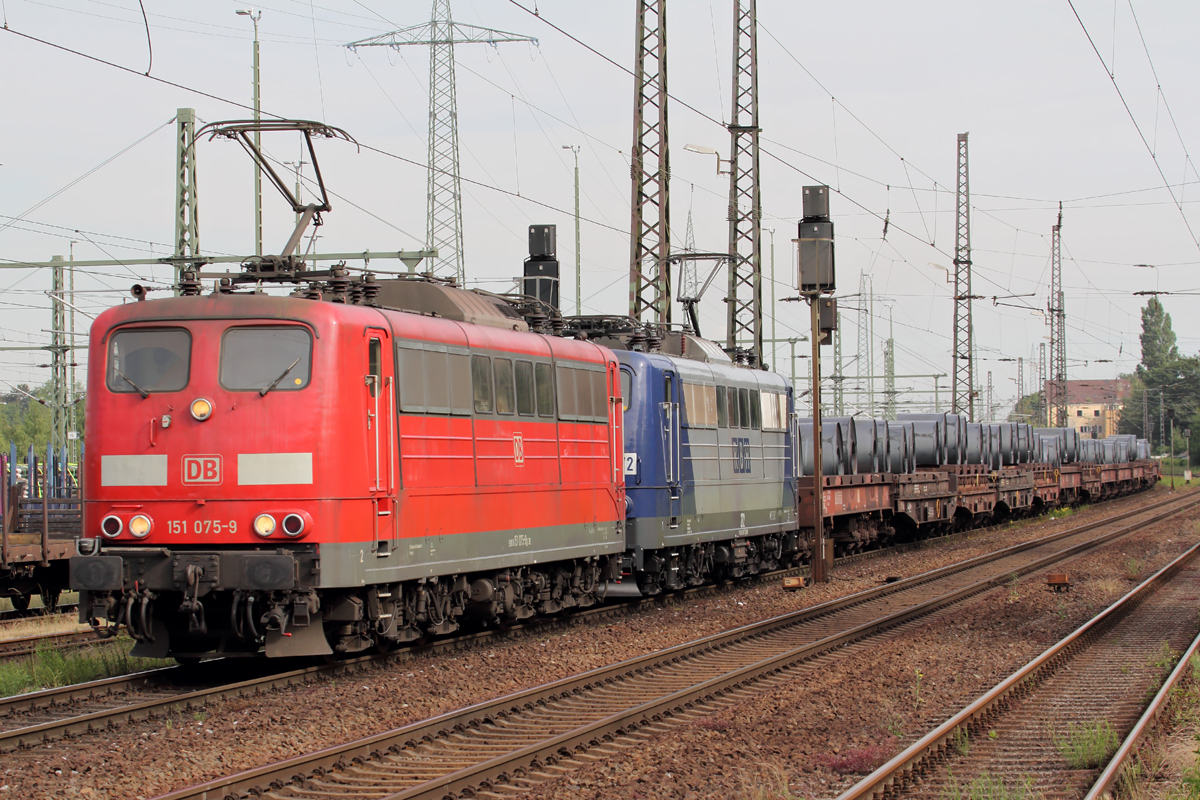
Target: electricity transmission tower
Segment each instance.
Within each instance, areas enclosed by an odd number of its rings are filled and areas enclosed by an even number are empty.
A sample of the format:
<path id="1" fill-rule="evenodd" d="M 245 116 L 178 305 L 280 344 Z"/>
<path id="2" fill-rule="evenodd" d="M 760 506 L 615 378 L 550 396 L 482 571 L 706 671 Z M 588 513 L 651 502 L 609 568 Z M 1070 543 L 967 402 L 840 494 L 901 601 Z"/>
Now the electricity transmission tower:
<path id="1" fill-rule="evenodd" d="M 176 116 L 176 200 L 175 219 L 174 276 L 173 285 L 177 295 L 181 272 L 186 265 L 180 259 L 200 257 L 199 238 L 195 134 L 195 110 L 188 108 L 178 108 Z"/>
<path id="2" fill-rule="evenodd" d="M 885 345 L 884 353 L 885 375 L 885 400 L 884 419 L 891 421 L 896 419 L 895 358 L 895 349 L 891 312 L 889 307 L 889 335 Z"/>
<path id="3" fill-rule="evenodd" d="M 966 413 L 970 422 L 975 420 L 974 403 L 973 343 L 970 234 L 969 217 L 968 132 L 957 136 L 956 244 L 954 261 L 955 271 L 954 280 L 955 302 L 954 309 L 952 369 L 952 411 L 959 414 Z"/>
<path id="4" fill-rule="evenodd" d="M 1038 378 L 1039 384 L 1038 422 L 1048 427 L 1050 423 L 1049 416 L 1048 393 L 1046 351 L 1045 342 L 1039 342 Z"/>
<path id="5" fill-rule="evenodd" d="M 1066 351 L 1065 310 L 1062 286 L 1061 253 L 1061 235 L 1062 213 L 1060 202 L 1057 224 L 1053 226 L 1052 233 L 1051 286 L 1048 310 L 1051 320 L 1050 396 L 1049 400 L 1050 424 L 1054 426 L 1064 426 L 1068 425 Z"/>
<path id="6" fill-rule="evenodd" d="M 833 382 L 833 402 L 835 415 L 843 415 L 845 411 L 845 377 L 843 369 L 842 330 L 841 312 L 838 311 L 836 317 L 837 328 L 833 333 L 835 358 L 834 373 L 830 378 Z"/>
<path id="7" fill-rule="evenodd" d="M 865 387 L 867 402 L 867 414 L 873 417 L 875 413 L 874 382 L 875 378 L 873 352 L 873 279 L 864 273 L 860 273 L 859 294 L 862 309 L 859 317 L 858 336 L 858 375 L 860 384 Z"/>
<path id="8" fill-rule="evenodd" d="M 346 48 L 381 46 L 397 49 L 403 46 L 422 45 L 430 47 L 427 206 L 427 249 L 436 249 L 438 253 L 431 266 L 433 273 L 455 277 L 461 286 L 465 281 L 463 246 L 462 209 L 454 50 L 454 45 L 529 42 L 537 44 L 537 38 L 453 22 L 449 0 L 433 0 L 430 22 L 349 43 Z"/>
<path id="9" fill-rule="evenodd" d="M 1018 357 L 1017 362 L 1017 384 L 1018 390 L 1017 394 L 1018 398 L 1018 402 L 1026 396 L 1026 389 L 1024 371 L 1024 361 L 1023 357 Z"/>
<path id="10" fill-rule="evenodd" d="M 665 325 L 671 321 L 671 295 L 668 259 L 670 247 L 669 202 L 669 155 L 668 148 L 666 0 L 638 0 L 636 31 L 634 123 L 631 170 L 632 179 L 630 281 L 630 316 L 635 319 Z"/>
<path id="11" fill-rule="evenodd" d="M 727 349 L 743 348 L 753 354 L 752 363 L 761 364 L 763 353 L 763 339 L 761 239 L 761 207 L 759 169 L 759 128 L 758 124 L 756 0 L 734 0 L 732 111 L 728 127 L 731 137 L 730 162 L 730 185 L 728 209 L 729 231 L 729 249 Z"/>

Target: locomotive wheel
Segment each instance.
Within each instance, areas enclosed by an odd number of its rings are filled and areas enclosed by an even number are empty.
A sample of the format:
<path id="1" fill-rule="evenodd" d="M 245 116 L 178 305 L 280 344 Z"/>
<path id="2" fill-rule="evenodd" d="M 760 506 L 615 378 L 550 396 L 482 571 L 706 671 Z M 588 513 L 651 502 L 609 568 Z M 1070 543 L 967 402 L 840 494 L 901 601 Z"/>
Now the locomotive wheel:
<path id="1" fill-rule="evenodd" d="M 12 596 L 10 600 L 14 609 L 19 612 L 24 612 L 28 610 L 31 599 L 31 594 L 22 594 L 20 595 Z"/>

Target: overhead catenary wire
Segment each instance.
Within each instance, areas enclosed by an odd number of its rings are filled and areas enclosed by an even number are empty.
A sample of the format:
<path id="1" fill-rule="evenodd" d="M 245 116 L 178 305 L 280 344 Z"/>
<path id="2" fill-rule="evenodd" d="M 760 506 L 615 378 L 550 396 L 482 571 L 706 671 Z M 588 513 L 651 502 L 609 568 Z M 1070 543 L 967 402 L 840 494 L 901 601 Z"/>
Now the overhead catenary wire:
<path id="1" fill-rule="evenodd" d="M 1176 204 L 1191 239 L 1193 245 L 1200 249 L 1200 241 L 1197 237 L 1184 211 L 1181 203 L 1171 188 L 1171 184 L 1163 171 L 1153 147 L 1147 140 L 1145 134 L 1132 111 L 1114 75 L 1106 64 L 1096 45 L 1074 5 L 1072 0 L 1067 1 L 1096 56 L 1102 65 L 1121 101 L 1122 105 L 1134 126 L 1142 142 L 1150 156 L 1165 186 Z"/>

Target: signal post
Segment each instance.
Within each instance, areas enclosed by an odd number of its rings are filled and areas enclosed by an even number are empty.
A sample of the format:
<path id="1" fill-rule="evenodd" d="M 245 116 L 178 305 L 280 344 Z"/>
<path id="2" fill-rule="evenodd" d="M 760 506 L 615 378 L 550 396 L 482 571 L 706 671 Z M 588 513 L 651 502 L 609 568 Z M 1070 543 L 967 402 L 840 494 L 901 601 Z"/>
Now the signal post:
<path id="1" fill-rule="evenodd" d="M 798 287 L 802 296 L 807 298 L 810 306 L 811 346 L 811 389 L 813 424 L 813 471 L 812 500 L 814 540 L 811 576 L 815 583 L 828 583 L 832 564 L 832 548 L 828 546 L 824 534 L 822 432 L 820 392 L 820 347 L 836 328 L 836 300 L 822 296 L 835 292 L 833 224 L 829 217 L 829 188 L 825 186 L 803 187 L 803 217 L 799 225 L 799 273 Z"/>

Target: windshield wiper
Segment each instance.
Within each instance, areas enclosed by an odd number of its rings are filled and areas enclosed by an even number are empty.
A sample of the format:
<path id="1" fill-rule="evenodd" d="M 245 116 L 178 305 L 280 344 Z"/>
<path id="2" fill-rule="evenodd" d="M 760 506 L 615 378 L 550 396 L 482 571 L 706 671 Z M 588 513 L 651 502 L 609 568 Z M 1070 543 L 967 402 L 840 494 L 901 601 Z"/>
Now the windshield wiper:
<path id="1" fill-rule="evenodd" d="M 123 379 L 140 394 L 143 399 L 147 398 L 149 393 L 134 382 L 122 372 L 114 367 L 114 372 Z"/>
<path id="2" fill-rule="evenodd" d="M 302 359 L 303 354 L 290 364 L 272 383 L 260 390 L 260 396 L 265 396 L 269 391 L 273 390 Z"/>

